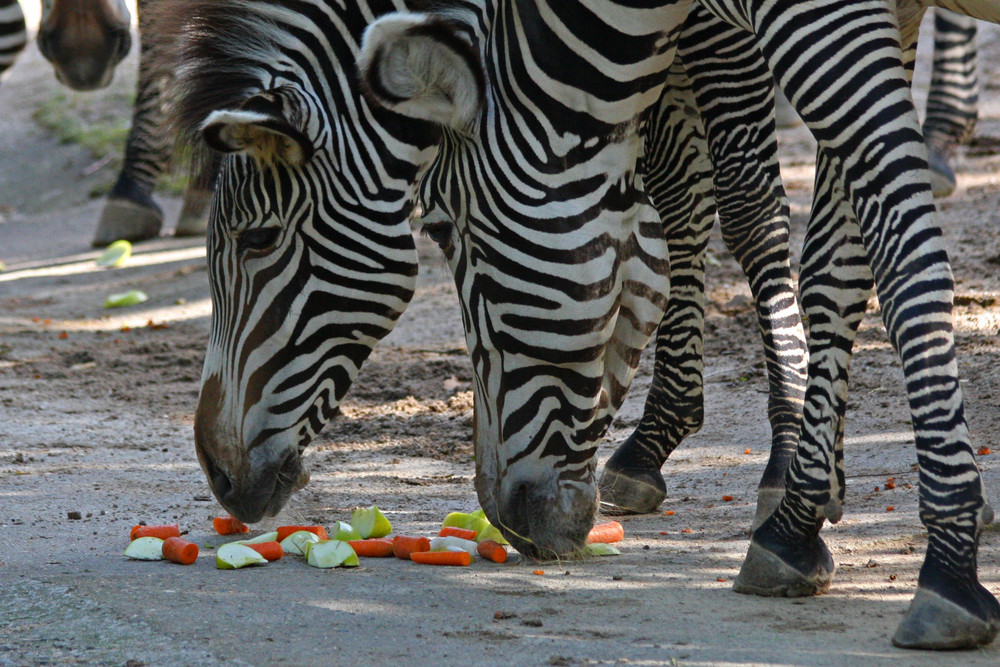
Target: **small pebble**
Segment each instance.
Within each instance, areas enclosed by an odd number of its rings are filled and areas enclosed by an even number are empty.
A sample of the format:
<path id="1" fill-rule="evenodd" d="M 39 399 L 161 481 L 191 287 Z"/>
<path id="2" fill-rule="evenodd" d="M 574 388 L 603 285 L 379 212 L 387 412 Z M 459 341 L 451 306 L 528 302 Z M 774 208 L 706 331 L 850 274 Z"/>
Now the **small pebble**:
<path id="1" fill-rule="evenodd" d="M 67 518 L 70 520 L 78 520 L 82 519 L 81 512 L 77 511 L 67 511 Z"/>

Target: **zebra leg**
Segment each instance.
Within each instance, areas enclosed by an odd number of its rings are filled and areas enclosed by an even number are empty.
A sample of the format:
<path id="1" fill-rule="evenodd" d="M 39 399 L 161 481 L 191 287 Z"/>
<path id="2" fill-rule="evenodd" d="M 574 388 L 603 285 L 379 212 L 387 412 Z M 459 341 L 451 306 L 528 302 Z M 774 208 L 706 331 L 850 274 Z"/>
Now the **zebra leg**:
<path id="1" fill-rule="evenodd" d="M 932 189 L 935 196 L 949 196 L 954 190 L 957 181 L 949 161 L 958 145 L 969 141 L 974 132 L 978 114 L 978 93 L 976 36 L 977 32 L 975 19 L 938 8 L 934 10 L 935 33 L 933 68 L 923 131 L 928 150 Z"/>
<path id="2" fill-rule="evenodd" d="M 0 81 L 14 63 L 25 47 L 28 39 L 24 15 L 18 0 L 0 0 Z"/>
<path id="3" fill-rule="evenodd" d="M 680 55 L 686 62 L 699 64 L 690 69 L 695 94 L 705 126 L 714 169 L 714 185 L 723 240 L 746 274 L 754 298 L 769 381 L 768 416 L 772 434 L 769 460 L 758 487 L 758 500 L 753 526 L 759 525 L 777 506 L 784 492 L 785 473 L 798 443 L 807 367 L 805 338 L 790 267 L 788 203 L 781 182 L 773 108 L 773 79 L 751 33 L 727 25 L 697 4 L 689 16 L 680 44 Z"/>
<path id="4" fill-rule="evenodd" d="M 155 237 L 159 234 L 163 221 L 163 213 L 152 197 L 152 192 L 168 161 L 169 156 L 167 136 L 163 129 L 163 114 L 160 97 L 160 81 L 152 65 L 152 39 L 142 39 L 141 44 L 138 86 L 131 127 L 127 137 L 123 166 L 118 178 L 109 195 L 92 241 L 92 246 L 103 246 L 119 239 L 138 241 Z M 143 10 L 147 0 L 138 2 L 139 25 L 143 27 Z"/>
<path id="5" fill-rule="evenodd" d="M 926 152 L 902 67 L 896 18 L 880 2 L 858 2 L 839 7 L 820 28 L 808 31 L 809 23 L 819 24 L 806 3 L 786 3 L 757 27 L 761 49 L 800 114 L 817 138 L 858 223 L 860 244 L 844 229 L 811 228 L 808 243 L 825 245 L 811 266 L 823 260 L 837 282 L 807 303 L 811 331 L 826 324 L 816 302 L 824 302 L 825 314 L 842 307 L 841 286 L 850 294 L 859 288 L 857 271 L 837 265 L 837 258 L 863 255 L 872 271 L 890 341 L 902 359 L 918 455 L 921 518 L 928 530 L 928 547 L 918 584 L 918 593 L 892 641 L 910 648 L 968 648 L 990 642 L 1000 629 L 1000 604 L 977 580 L 976 555 L 979 532 L 993 518 L 972 451 L 958 379 L 951 322 L 953 279 L 935 216 L 934 202 L 926 176 Z M 754 532 L 748 555 L 734 589 L 745 593 L 797 595 L 822 592 L 831 582 L 833 560 L 818 534 L 825 518 L 838 519 L 840 488 L 836 488 L 836 440 L 843 414 L 849 344 L 834 342 L 841 354 L 811 359 L 803 429 L 798 450 L 787 475 L 785 496 L 776 511 Z M 863 27 L 873 58 L 858 58 L 834 37 Z M 800 49 L 782 41 L 781 35 L 796 34 L 809 45 L 810 58 L 795 58 Z M 811 79 L 818 66 L 832 68 L 838 75 Z"/>
<path id="6" fill-rule="evenodd" d="M 715 211 L 710 164 L 704 134 L 687 75 L 679 59 L 672 65 L 660 104 L 652 110 L 646 122 L 645 184 L 662 220 L 670 254 L 670 300 L 657 331 L 653 378 L 639 425 L 607 462 L 599 485 L 603 512 L 640 513 L 654 511 L 667 494 L 660 468 L 682 439 L 698 430 L 703 422 L 704 257 Z"/>

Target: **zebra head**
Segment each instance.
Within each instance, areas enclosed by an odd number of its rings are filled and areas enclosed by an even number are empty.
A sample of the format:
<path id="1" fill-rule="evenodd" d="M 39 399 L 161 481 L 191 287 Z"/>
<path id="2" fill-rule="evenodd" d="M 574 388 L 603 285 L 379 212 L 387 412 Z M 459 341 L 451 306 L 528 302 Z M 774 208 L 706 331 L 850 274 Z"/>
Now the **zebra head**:
<path id="1" fill-rule="evenodd" d="M 124 0 L 42 0 L 42 15 L 37 41 L 41 53 L 53 64 L 57 79 L 72 89 L 84 91 L 102 88 L 110 84 L 115 68 L 127 55 L 131 46 L 131 16 Z"/>
<path id="2" fill-rule="evenodd" d="M 162 30 L 176 40 L 169 60 L 176 65 L 175 114 L 179 124 L 225 155 L 209 224 L 208 263 L 213 315 L 194 427 L 198 459 L 218 500 L 232 514 L 249 523 L 278 512 L 292 492 L 309 481 L 301 456 L 307 444 L 328 423 L 371 348 L 391 330 L 416 289 L 417 257 L 409 222 L 418 170 L 440 133 L 434 126 L 369 106 L 360 92 L 353 66 L 360 34 L 367 21 L 358 4 L 315 2 L 317 12 L 295 11 L 278 3 L 237 0 L 183 1 L 157 15 Z"/>
<path id="3" fill-rule="evenodd" d="M 667 295 L 667 251 L 657 214 L 650 205 L 635 170 L 640 146 L 634 123 L 640 107 L 622 112 L 565 83 L 578 66 L 586 77 L 590 66 L 559 50 L 548 51 L 531 3 L 509 2 L 491 18 L 483 15 L 401 13 L 380 18 L 366 31 L 358 66 L 369 96 L 378 103 L 413 117 L 436 121 L 444 128 L 441 148 L 420 184 L 424 229 L 444 249 L 458 288 L 467 343 L 474 369 L 476 489 L 487 516 L 523 554 L 543 558 L 574 554 L 582 547 L 598 506 L 595 470 L 597 444 L 617 410 L 632 379 L 641 352 L 662 315 Z M 625 86 L 618 91 L 631 101 L 633 91 Z"/>

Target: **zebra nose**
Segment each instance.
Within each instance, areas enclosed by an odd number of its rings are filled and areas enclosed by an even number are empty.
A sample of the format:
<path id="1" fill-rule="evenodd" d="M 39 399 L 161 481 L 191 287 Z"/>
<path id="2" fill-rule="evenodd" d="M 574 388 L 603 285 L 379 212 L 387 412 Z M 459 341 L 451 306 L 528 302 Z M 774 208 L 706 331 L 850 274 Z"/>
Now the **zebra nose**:
<path id="1" fill-rule="evenodd" d="M 525 480 L 511 485 L 500 493 L 501 500 L 496 509 L 498 516 L 495 524 L 518 551 L 527 557 L 539 560 L 544 560 L 575 555 L 582 548 L 596 512 L 596 486 L 591 490 L 576 486 L 560 485 L 557 476 L 553 475 L 537 480 Z"/>

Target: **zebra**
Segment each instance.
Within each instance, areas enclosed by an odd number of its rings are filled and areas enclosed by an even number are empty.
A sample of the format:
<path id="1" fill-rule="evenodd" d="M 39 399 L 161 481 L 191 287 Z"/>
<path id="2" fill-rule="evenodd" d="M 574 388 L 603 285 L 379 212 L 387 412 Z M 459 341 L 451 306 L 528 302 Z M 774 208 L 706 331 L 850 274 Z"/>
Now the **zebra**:
<path id="1" fill-rule="evenodd" d="M 116 67 L 127 54 L 131 48 L 130 14 L 123 0 L 42 0 L 42 11 L 38 37 L 39 50 L 52 63 L 58 81 L 75 90 L 94 90 L 108 85 Z M 0 0 L 0 76 L 11 67 L 27 43 L 28 35 L 23 12 L 17 0 Z"/>
<path id="2" fill-rule="evenodd" d="M 978 115 L 978 82 L 977 73 L 976 22 L 974 18 L 938 8 L 934 10 L 934 52 L 932 73 L 923 130 L 928 149 L 932 190 L 937 197 L 952 195 L 956 185 L 956 178 L 949 161 L 958 146 L 972 139 Z"/>
<path id="3" fill-rule="evenodd" d="M 127 137 L 122 168 L 108 196 L 92 240 L 92 245 L 100 247 L 120 239 L 138 241 L 156 237 L 162 228 L 163 211 L 151 196 L 157 182 L 169 163 L 173 149 L 163 122 L 160 94 L 164 72 L 150 68 L 153 39 L 148 35 L 141 35 L 140 73 L 131 126 Z M 131 15 L 124 0 L 43 0 L 41 19 L 37 38 L 40 51 L 53 65 L 57 79 L 72 89 L 88 91 L 108 86 L 116 68 L 131 48 Z M 191 162 L 192 176 L 174 232 L 176 236 L 199 236 L 204 234 L 207 223 L 207 212 L 217 166 L 212 160 L 203 161 L 196 155 Z M 0 0 L 0 77 L 11 66 L 29 40 L 23 14 L 18 0 Z M 141 30 L 145 25 L 143 18 L 150 0 L 137 0 L 137 11 Z"/>
<path id="4" fill-rule="evenodd" d="M 18 0 L 0 0 L 0 81 L 19 56 L 27 42 L 28 38 L 24 15 Z"/>
<path id="5" fill-rule="evenodd" d="M 430 234 L 445 247 L 460 287 L 464 324 L 476 374 L 477 491 L 489 517 L 528 555 L 573 552 L 589 528 L 595 505 L 593 446 L 627 388 L 638 354 L 666 307 L 668 261 L 660 221 L 647 200 L 637 163 L 641 149 L 639 118 L 658 97 L 688 3 L 675 3 L 654 12 L 597 3 L 580 12 L 541 3 L 459 5 L 444 18 L 422 14 L 381 16 L 367 31 L 360 66 L 370 98 L 415 121 L 403 126 L 423 140 L 385 144 L 404 130 L 391 114 L 393 133 L 378 127 L 379 105 L 360 105 L 342 59 L 357 43 L 342 36 L 360 21 L 325 3 L 247 4 L 264 22 L 230 5 L 228 19 L 207 7 L 186 5 L 188 55 L 183 59 L 181 125 L 200 128 L 208 144 L 229 154 L 213 212 L 209 259 L 215 310 L 196 423 L 198 457 L 223 505 L 251 520 L 274 510 L 306 479 L 298 454 L 331 413 L 364 358 L 412 293 L 412 281 L 386 280 L 388 266 L 412 256 L 412 239 L 401 233 L 389 253 L 373 257 L 354 220 L 330 213 L 383 214 L 374 229 L 398 229 L 411 181 L 393 179 L 373 155 L 417 175 L 420 154 L 434 158 L 419 187 Z M 975 576 L 975 541 L 989 514 L 965 431 L 950 331 L 951 277 L 933 220 L 925 157 L 911 139 L 920 135 L 902 71 L 896 19 L 877 1 L 841 6 L 715 2 L 704 5 L 738 27 L 753 31 L 770 67 L 820 141 L 823 177 L 841 184 L 859 219 L 853 227 L 845 206 L 835 206 L 812 232 L 805 251 L 812 274 L 802 287 L 812 337 L 827 343 L 826 354 L 811 360 L 805 427 L 779 508 L 755 532 L 739 587 L 748 592 L 814 593 L 828 585 L 832 562 L 818 534 L 824 518 L 837 518 L 839 492 L 834 457 L 849 355 L 839 352 L 874 270 L 891 339 L 904 356 L 926 492 L 922 495 L 931 543 L 916 597 L 896 642 L 913 647 L 969 646 L 991 641 L 1000 611 Z M 863 62 L 839 60 L 841 81 L 853 79 L 858 96 L 883 94 L 877 126 L 856 122 L 872 105 L 849 105 L 846 117 L 824 109 L 815 84 L 790 47 L 807 37 L 836 56 L 837 42 L 816 33 L 823 18 L 845 31 L 862 25 L 873 67 L 858 78 Z M 952 465 L 937 470 L 927 409 L 940 406 Z M 220 21 L 248 29 L 238 50 L 210 30 Z M 887 170 L 867 141 L 903 157 Z M 847 292 L 843 312 L 821 289 Z M 629 25 L 570 21 L 569 16 L 600 17 Z M 441 144 L 434 151 L 434 131 L 418 120 L 438 120 Z M 360 10 L 364 19 L 385 13 L 370 5 Z M 801 463 L 829 452 L 825 466 Z M 588 235 L 571 249 L 574 238 L 551 229 Z M 349 94 L 327 98 L 334 82 Z M 915 304 L 912 290 L 934 287 Z M 329 271 L 337 260 L 349 263 L 349 271 Z M 926 360 L 928 340 L 942 352 Z M 619 49 L 608 58 L 592 45 Z M 396 192 L 389 205 L 375 195 Z M 909 199 L 883 195 L 903 189 Z M 591 327 L 570 337 L 573 326 Z"/>

